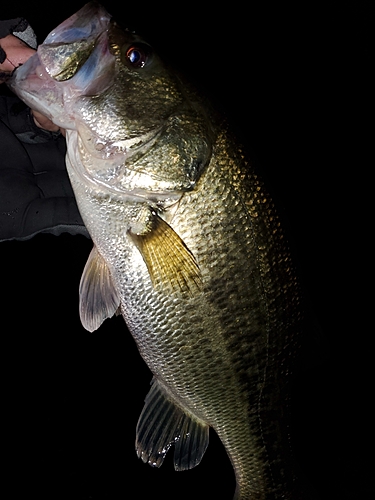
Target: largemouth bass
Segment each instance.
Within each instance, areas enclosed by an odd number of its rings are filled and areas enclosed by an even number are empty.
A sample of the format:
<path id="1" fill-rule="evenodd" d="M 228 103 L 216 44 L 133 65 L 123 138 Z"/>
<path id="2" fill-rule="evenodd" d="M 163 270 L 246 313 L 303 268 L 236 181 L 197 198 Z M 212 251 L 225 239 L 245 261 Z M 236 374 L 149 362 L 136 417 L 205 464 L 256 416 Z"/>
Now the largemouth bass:
<path id="1" fill-rule="evenodd" d="M 83 326 L 93 332 L 106 319 L 120 312 L 154 378 L 136 429 L 136 452 L 143 461 L 158 468 L 173 445 L 175 470 L 190 469 L 200 463 L 208 444 L 210 427 L 219 435 L 234 468 L 236 485 L 235 500 L 307 499 L 295 473 L 289 435 L 289 403 L 293 366 L 300 341 L 302 318 L 299 285 L 277 213 L 266 189 L 223 122 L 208 108 L 204 100 L 164 64 L 149 44 L 132 32 L 122 29 L 100 4 L 92 1 L 51 32 L 32 58 L 16 71 L 8 85 L 31 107 L 38 110 L 66 130 L 67 150 L 66 164 L 80 211 L 94 244 L 80 283 L 80 315 Z"/>

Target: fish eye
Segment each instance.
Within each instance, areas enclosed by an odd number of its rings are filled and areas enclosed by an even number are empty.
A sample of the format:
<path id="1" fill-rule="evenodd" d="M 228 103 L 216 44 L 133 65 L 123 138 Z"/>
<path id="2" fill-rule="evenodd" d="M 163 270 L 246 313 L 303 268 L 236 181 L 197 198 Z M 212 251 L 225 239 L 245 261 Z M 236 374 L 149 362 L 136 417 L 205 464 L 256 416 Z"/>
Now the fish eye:
<path id="1" fill-rule="evenodd" d="M 122 59 L 128 66 L 135 68 L 143 68 L 147 63 L 149 59 L 150 53 L 150 49 L 147 45 L 143 44 L 138 44 L 130 46 L 124 53 Z"/>

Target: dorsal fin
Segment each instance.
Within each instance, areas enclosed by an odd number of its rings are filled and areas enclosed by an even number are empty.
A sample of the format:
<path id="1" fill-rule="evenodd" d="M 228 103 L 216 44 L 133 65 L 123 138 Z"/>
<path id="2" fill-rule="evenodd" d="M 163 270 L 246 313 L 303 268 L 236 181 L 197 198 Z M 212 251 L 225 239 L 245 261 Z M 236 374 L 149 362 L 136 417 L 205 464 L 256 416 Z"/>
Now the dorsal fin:
<path id="1" fill-rule="evenodd" d="M 113 285 L 111 275 L 107 265 L 104 259 L 99 253 L 95 245 L 90 254 L 81 278 L 79 292 L 79 311 L 82 324 L 87 330 L 91 332 L 95 330 L 102 324 L 104 320 L 113 316 L 117 311 L 120 304 L 120 300 L 116 290 Z"/>
<path id="2" fill-rule="evenodd" d="M 171 446 L 175 444 L 174 461 L 175 470 L 184 470 L 192 468 L 199 464 L 208 445 L 209 437 L 209 426 L 189 413 L 180 409 L 154 377 L 150 391 L 145 398 L 145 404 L 138 421 L 136 435 L 136 451 L 138 456 L 144 462 L 156 467 L 161 467 L 166 454 Z"/>
<path id="3" fill-rule="evenodd" d="M 169 286 L 174 290 L 188 291 L 191 293 L 201 288 L 201 274 L 197 263 L 193 255 L 180 237 L 167 222 L 165 222 L 158 214 L 153 213 L 149 231 L 142 234 L 128 233 L 139 250 L 147 266 L 153 284 L 160 282 L 165 286 Z"/>

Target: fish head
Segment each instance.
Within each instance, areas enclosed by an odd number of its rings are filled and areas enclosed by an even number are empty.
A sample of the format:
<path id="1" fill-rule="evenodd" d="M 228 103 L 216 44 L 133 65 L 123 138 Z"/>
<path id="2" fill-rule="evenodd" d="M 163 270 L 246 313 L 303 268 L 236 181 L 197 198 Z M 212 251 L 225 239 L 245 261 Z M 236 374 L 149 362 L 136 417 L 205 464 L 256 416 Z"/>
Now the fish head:
<path id="1" fill-rule="evenodd" d="M 192 189 L 209 159 L 211 150 L 210 128 L 203 110 L 188 95 L 179 77 L 166 66 L 148 43 L 131 31 L 122 28 L 98 2 L 90 2 L 52 31 L 38 48 L 36 54 L 16 70 L 8 83 L 12 90 L 28 105 L 51 119 L 56 125 L 67 130 L 68 158 L 73 167 L 85 180 L 117 192 L 125 192 L 148 197 L 156 193 L 160 197 Z"/>

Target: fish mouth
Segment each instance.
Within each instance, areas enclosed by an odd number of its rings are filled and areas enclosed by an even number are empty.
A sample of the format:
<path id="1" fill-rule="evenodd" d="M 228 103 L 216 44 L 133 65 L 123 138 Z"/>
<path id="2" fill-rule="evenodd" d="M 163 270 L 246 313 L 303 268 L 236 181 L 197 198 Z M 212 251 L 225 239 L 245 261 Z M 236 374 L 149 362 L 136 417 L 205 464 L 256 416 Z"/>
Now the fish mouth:
<path id="1" fill-rule="evenodd" d="M 49 75 L 55 80 L 60 82 L 68 80 L 73 77 L 88 59 L 93 51 L 100 43 L 99 41 L 109 29 L 111 21 L 111 15 L 98 3 L 94 1 L 86 4 L 78 11 L 61 24 L 49 34 L 43 43 L 38 49 L 39 58 Z"/>
<path id="2" fill-rule="evenodd" d="M 22 65 L 15 69 L 7 84 L 28 106 L 49 118 L 57 125 L 66 129 L 74 129 L 74 120 L 71 114 L 64 112 L 77 95 L 88 95 L 102 92 L 112 84 L 114 73 L 113 69 L 115 57 L 110 53 L 108 43 L 108 34 L 112 17 L 98 2 L 94 1 L 87 4 L 49 33 L 44 42 L 38 47 L 37 52 Z M 73 92 L 66 90 L 69 85 Z"/>

